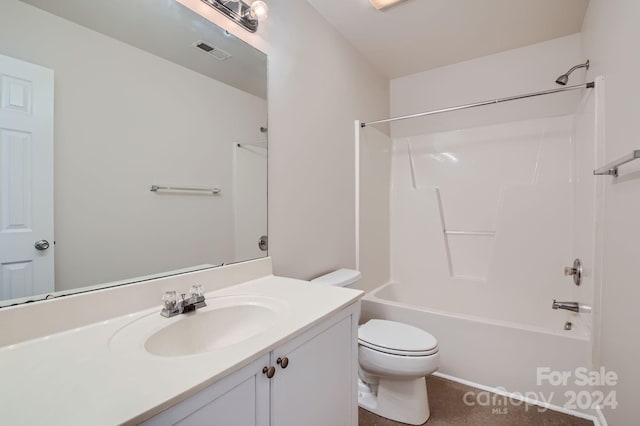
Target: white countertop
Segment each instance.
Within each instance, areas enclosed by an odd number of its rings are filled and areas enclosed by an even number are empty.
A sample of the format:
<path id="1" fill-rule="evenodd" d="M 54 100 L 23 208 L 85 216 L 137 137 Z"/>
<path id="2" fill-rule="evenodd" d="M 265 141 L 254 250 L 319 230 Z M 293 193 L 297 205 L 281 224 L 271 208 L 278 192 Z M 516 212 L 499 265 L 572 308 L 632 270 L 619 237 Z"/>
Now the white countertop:
<path id="1" fill-rule="evenodd" d="M 350 289 L 312 285 L 304 281 L 270 276 L 207 293 L 207 298 L 231 295 L 248 294 L 282 299 L 287 305 L 285 317 L 274 326 L 256 336 L 228 347 L 201 354 L 177 357 L 161 357 L 132 349 L 131 353 L 113 349 L 109 342 L 119 330 L 133 322 L 154 312 L 159 312 L 161 306 L 48 336 L 0 348 L 0 378 L 1 423 L 8 425 L 110 425 L 141 422 L 160 412 L 257 359 L 292 337 L 303 332 L 335 312 L 355 302 L 362 296 L 362 292 Z M 161 320 L 169 322 L 177 317 Z"/>

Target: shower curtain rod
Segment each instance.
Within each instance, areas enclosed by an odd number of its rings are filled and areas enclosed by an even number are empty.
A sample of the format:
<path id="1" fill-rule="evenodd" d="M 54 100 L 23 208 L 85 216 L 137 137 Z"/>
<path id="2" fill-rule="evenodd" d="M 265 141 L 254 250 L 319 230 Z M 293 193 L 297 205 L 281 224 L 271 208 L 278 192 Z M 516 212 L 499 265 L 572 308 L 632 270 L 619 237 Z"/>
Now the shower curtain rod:
<path id="1" fill-rule="evenodd" d="M 407 115 L 387 119 L 361 123 L 361 128 L 372 125 L 385 123 L 432 115 L 448 112 L 500 103 L 545 95 L 574 90 L 585 88 L 595 88 L 595 82 L 589 82 L 583 84 L 565 87 L 521 95 L 497 99 L 452 107 L 426 112 Z"/>

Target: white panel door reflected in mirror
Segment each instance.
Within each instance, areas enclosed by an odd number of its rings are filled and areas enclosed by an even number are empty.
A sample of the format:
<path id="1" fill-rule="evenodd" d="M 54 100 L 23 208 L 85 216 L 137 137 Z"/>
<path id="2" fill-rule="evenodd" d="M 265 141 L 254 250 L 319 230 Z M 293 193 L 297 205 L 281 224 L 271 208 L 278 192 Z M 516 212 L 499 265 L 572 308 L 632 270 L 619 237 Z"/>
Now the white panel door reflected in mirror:
<path id="1" fill-rule="evenodd" d="M 53 204 L 53 148 L 54 74 L 52 70 L 0 54 L 0 298 L 4 300 L 27 297 L 54 291 Z"/>

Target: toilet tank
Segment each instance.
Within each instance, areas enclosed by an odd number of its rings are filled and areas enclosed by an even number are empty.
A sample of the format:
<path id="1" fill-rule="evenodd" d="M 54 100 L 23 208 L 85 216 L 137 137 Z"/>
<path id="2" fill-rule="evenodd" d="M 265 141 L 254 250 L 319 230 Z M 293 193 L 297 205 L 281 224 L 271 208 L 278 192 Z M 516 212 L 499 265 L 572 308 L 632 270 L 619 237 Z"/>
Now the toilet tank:
<path id="1" fill-rule="evenodd" d="M 361 279 L 361 275 L 360 271 L 349 269 L 340 269 L 333 272 L 323 275 L 312 280 L 311 281 L 312 284 L 318 284 L 336 286 L 344 287 L 348 287 L 356 283 Z"/>

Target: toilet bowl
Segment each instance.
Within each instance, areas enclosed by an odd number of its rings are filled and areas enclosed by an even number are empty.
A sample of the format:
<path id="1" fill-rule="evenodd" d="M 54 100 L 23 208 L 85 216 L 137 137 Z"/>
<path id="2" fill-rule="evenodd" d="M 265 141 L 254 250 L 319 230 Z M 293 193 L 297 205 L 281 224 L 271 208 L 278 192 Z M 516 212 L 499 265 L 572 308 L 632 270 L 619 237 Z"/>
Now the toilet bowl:
<path id="1" fill-rule="evenodd" d="M 358 400 L 361 407 L 380 416 L 412 425 L 420 425 L 426 422 L 430 415 L 425 377 L 439 368 L 439 353 L 436 339 L 424 330 L 402 323 L 374 319 L 360 326 L 358 336 L 358 359 L 360 367 L 360 378 Z"/>
<path id="2" fill-rule="evenodd" d="M 430 415 L 425 377 L 439 368 L 439 354 L 437 340 L 426 331 L 403 323 L 378 319 L 372 319 L 358 328 L 358 355 L 359 369 L 358 400 L 359 406 L 370 412 L 389 419 L 413 425 L 420 425 L 426 422 Z M 315 284 L 341 286 L 349 286 L 358 282 L 361 277 L 360 272 L 347 269 L 341 269 L 310 281 Z"/>

